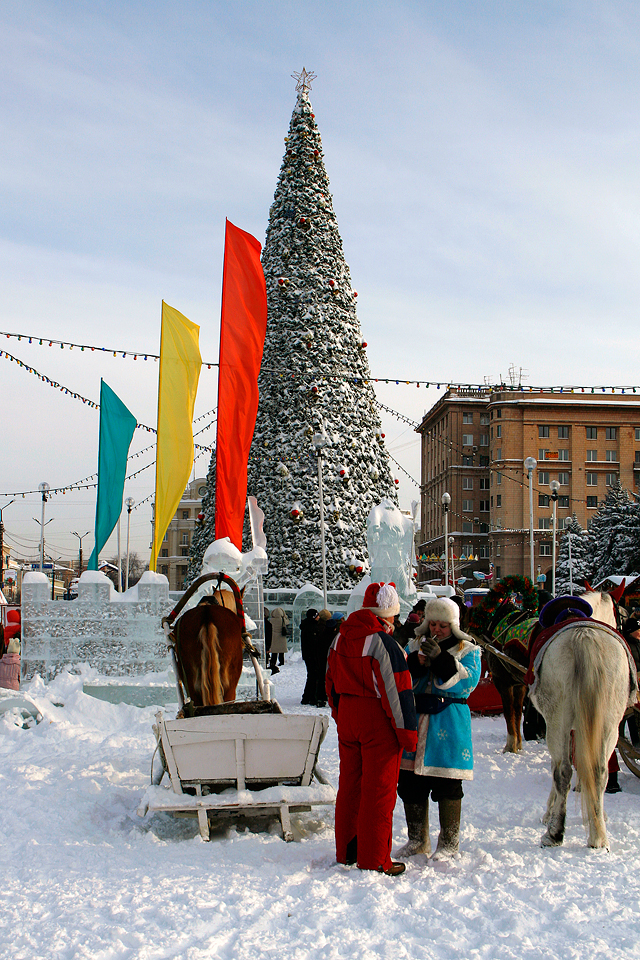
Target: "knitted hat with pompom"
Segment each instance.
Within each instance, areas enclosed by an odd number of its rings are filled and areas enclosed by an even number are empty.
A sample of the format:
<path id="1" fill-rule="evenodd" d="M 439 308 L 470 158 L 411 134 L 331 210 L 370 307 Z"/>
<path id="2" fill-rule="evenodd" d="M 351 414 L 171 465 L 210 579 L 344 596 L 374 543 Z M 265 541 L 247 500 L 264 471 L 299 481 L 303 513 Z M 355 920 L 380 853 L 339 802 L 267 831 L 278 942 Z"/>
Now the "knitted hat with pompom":
<path id="1" fill-rule="evenodd" d="M 393 617 L 400 613 L 400 604 L 397 592 L 393 583 L 386 584 L 376 583 L 370 583 L 366 590 L 363 601 L 362 609 L 369 609 L 374 615 L 384 618 Z"/>

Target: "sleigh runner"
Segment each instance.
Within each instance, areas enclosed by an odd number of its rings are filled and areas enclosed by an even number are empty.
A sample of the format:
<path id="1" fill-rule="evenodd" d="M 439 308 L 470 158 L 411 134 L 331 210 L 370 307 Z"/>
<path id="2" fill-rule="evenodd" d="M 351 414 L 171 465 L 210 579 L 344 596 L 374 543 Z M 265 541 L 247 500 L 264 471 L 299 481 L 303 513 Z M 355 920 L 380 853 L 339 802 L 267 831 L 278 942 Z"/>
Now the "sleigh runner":
<path id="1" fill-rule="evenodd" d="M 225 576 L 208 574 L 198 579 L 164 623 L 176 676 L 180 712 L 176 720 L 169 720 L 158 710 L 154 727 L 160 763 L 152 767 L 152 782 L 138 808 L 138 815 L 159 811 L 185 816 L 197 816 L 201 837 L 210 840 L 210 820 L 233 816 L 280 817 L 284 840 L 293 840 L 290 813 L 308 811 L 315 805 L 335 803 L 335 790 L 317 766 L 318 753 L 328 727 L 328 720 L 325 716 L 284 715 L 278 703 L 270 700 L 269 685 L 263 680 L 255 649 L 247 639 L 241 605 L 241 596 L 235 583 Z M 241 620 L 243 641 L 253 664 L 262 700 L 207 703 L 203 691 L 220 687 L 200 680 L 196 686 L 188 681 L 194 676 L 193 664 L 184 663 L 188 644 L 175 641 L 180 635 L 178 616 L 189 597 L 207 581 L 218 578 L 218 595 L 221 581 L 231 582 L 236 608 L 233 612 Z M 224 637 L 217 637 L 216 669 L 223 673 Z M 240 632 L 235 629 L 232 642 L 237 645 Z M 167 787 L 160 785 L 166 773 L 170 781 Z M 219 620 L 218 633 L 222 633 L 226 620 Z M 235 648 L 229 655 L 238 658 Z M 234 686 L 229 697 L 236 695 Z"/>

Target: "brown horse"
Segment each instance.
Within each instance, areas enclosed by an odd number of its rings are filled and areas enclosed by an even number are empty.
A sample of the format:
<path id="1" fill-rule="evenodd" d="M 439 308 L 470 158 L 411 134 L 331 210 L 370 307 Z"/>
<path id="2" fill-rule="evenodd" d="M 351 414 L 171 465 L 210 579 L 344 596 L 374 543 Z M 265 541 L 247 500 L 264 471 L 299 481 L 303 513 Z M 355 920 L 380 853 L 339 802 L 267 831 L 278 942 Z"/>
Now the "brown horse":
<path id="1" fill-rule="evenodd" d="M 507 728 L 507 738 L 503 751 L 516 753 L 522 750 L 522 724 L 523 706 L 528 687 L 524 680 L 525 674 L 529 665 L 530 649 L 541 626 L 537 618 L 517 610 L 506 597 L 491 619 L 485 638 L 501 652 L 502 657 L 485 648 L 485 656 L 495 685 L 503 703 L 503 711 Z M 615 606 L 611 595 L 590 591 L 582 596 L 593 608 L 592 618 L 616 626 Z"/>
<path id="2" fill-rule="evenodd" d="M 244 645 L 244 617 L 242 611 L 241 595 L 234 582 L 235 591 L 217 589 L 212 596 L 204 597 L 197 606 L 186 611 L 175 622 L 171 635 L 174 647 L 180 680 L 188 701 L 194 708 L 218 705 L 235 699 L 237 685 L 242 671 Z M 241 612 L 236 611 L 238 602 Z"/>

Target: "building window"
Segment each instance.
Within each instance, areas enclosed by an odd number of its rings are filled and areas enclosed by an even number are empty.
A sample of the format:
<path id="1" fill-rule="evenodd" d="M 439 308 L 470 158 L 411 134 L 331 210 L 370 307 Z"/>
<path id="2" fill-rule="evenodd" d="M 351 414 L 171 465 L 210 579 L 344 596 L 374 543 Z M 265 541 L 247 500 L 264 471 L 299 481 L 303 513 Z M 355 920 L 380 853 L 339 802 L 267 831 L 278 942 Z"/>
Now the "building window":
<path id="1" fill-rule="evenodd" d="M 502 474 L 499 470 L 496 475 L 496 481 L 497 485 L 501 485 L 502 483 Z"/>
<path id="2" fill-rule="evenodd" d="M 598 455 L 597 450 L 592 449 L 588 449 L 586 452 L 587 455 L 586 458 L 588 462 L 593 462 L 598 460 Z"/>
<path id="3" fill-rule="evenodd" d="M 635 463 L 640 463 L 640 451 L 635 451 Z"/>
<path id="4" fill-rule="evenodd" d="M 479 458 L 479 466 L 481 467 L 485 467 L 489 466 L 490 461 L 489 456 L 485 455 L 480 455 Z"/>
<path id="5" fill-rule="evenodd" d="M 498 409 L 494 412 L 496 412 L 496 416 L 497 418 L 501 418 L 502 416 L 502 411 L 501 409 Z"/>
<path id="6" fill-rule="evenodd" d="M 462 458 L 462 465 L 465 466 L 473 466 L 473 456 L 467 455 L 463 455 Z M 443 465 L 443 471 L 444 469 L 444 463 Z"/>
<path id="7" fill-rule="evenodd" d="M 561 530 L 568 526 L 569 522 L 569 518 L 568 517 L 564 517 L 564 518 L 561 517 L 557 519 L 557 524 L 558 530 Z"/>
<path id="8" fill-rule="evenodd" d="M 182 513 L 182 519 L 189 519 L 189 511 L 187 510 L 183 510 Z"/>
<path id="9" fill-rule="evenodd" d="M 491 439 L 492 441 L 494 438 L 494 430 L 493 425 L 490 429 L 490 433 Z"/>
<path id="10" fill-rule="evenodd" d="M 496 428 L 496 438 L 501 438 L 502 435 L 501 430 L 501 425 L 497 425 Z"/>
<path id="11" fill-rule="evenodd" d="M 605 440 L 617 440 L 617 427 L 605 427 Z"/>
<path id="12" fill-rule="evenodd" d="M 593 440 L 597 439 L 597 427 L 586 427 L 586 440 Z"/>
<path id="13" fill-rule="evenodd" d="M 473 505 L 473 500 L 469 499 L 463 499 L 462 504 L 462 511 L 465 513 L 473 513 L 474 506 Z"/>
<path id="14" fill-rule="evenodd" d="M 569 426 L 558 426 L 558 439 L 569 439 Z"/>
<path id="15" fill-rule="evenodd" d="M 605 460 L 608 462 L 618 462 L 617 451 L 615 450 L 606 450 L 605 453 Z"/>
<path id="16" fill-rule="evenodd" d="M 495 459 L 497 460 L 501 460 L 502 458 L 502 448 L 496 448 L 495 455 Z"/>
<path id="17" fill-rule="evenodd" d="M 485 447 L 489 446 L 489 435 L 487 434 L 480 434 L 480 438 L 479 445 L 483 447 Z"/>
<path id="18" fill-rule="evenodd" d="M 496 507 L 501 507 L 502 505 L 502 497 L 499 493 L 497 496 L 496 494 Z"/>
<path id="19" fill-rule="evenodd" d="M 570 500 L 569 496 L 558 496 L 558 507 L 566 509 L 570 507 Z"/>
<path id="20" fill-rule="evenodd" d="M 489 512 L 489 500 L 480 500 L 480 512 Z"/>
<path id="21" fill-rule="evenodd" d="M 463 521 L 462 526 L 462 532 L 465 533 L 473 533 L 473 523 L 465 521 Z"/>
<path id="22" fill-rule="evenodd" d="M 464 544 L 462 547 L 462 552 L 461 556 L 465 556 L 468 558 L 473 556 L 474 552 L 473 544 Z"/>
<path id="23" fill-rule="evenodd" d="M 542 517 L 538 519 L 538 529 L 549 530 L 552 528 L 552 523 L 551 518 Z"/>
<path id="24" fill-rule="evenodd" d="M 462 442 L 463 446 L 472 446 L 473 444 L 473 435 L 466 434 L 462 434 Z"/>
<path id="25" fill-rule="evenodd" d="M 598 496 L 587 496 L 587 508 L 597 508 L 598 504 Z"/>
<path id="26" fill-rule="evenodd" d="M 168 549 L 163 548 L 162 550 L 161 548 L 161 558 L 168 558 Z"/>
<path id="27" fill-rule="evenodd" d="M 181 547 L 181 556 L 184 557 L 188 557 L 189 553 L 188 547 Z"/>
<path id="28" fill-rule="evenodd" d="M 562 461 L 569 461 L 570 458 L 568 449 L 558 449 L 558 459 Z"/>
<path id="29" fill-rule="evenodd" d="M 635 439 L 636 441 L 640 441 L 640 427 L 636 427 L 635 430 Z"/>
<path id="30" fill-rule="evenodd" d="M 480 478 L 479 483 L 479 489 L 482 490 L 488 490 L 489 488 L 489 478 Z"/>
<path id="31" fill-rule="evenodd" d="M 618 473 L 607 473 L 605 476 L 605 481 L 606 485 L 610 487 L 615 485 L 618 480 Z"/>
<path id="32" fill-rule="evenodd" d="M 478 555 L 479 559 L 490 559 L 490 548 L 487 546 L 481 546 L 478 550 Z"/>
<path id="33" fill-rule="evenodd" d="M 471 412 L 466 412 L 468 413 L 463 413 L 462 418 L 463 425 L 464 424 L 472 424 L 473 422 L 473 413 Z"/>
<path id="34" fill-rule="evenodd" d="M 163 538 L 163 542 L 166 542 L 168 539 L 168 534 L 166 531 Z"/>
<path id="35" fill-rule="evenodd" d="M 543 494 L 539 494 L 538 499 L 538 505 L 541 507 L 549 507 L 550 501 L 549 495 Z"/>
<path id="36" fill-rule="evenodd" d="M 543 461 L 547 459 L 547 453 L 549 452 L 547 449 L 539 448 L 538 453 L 538 459 L 539 461 Z"/>
<path id="37" fill-rule="evenodd" d="M 187 533 L 183 533 L 182 536 L 181 543 L 188 546 L 189 544 L 189 534 Z"/>
<path id="38" fill-rule="evenodd" d="M 167 565 L 161 565 L 161 573 L 166 576 L 168 576 L 169 572 L 169 566 Z"/>
<path id="39" fill-rule="evenodd" d="M 545 425 L 538 425 L 538 435 L 540 439 L 545 438 L 549 438 L 550 433 L 549 426 Z"/>
<path id="40" fill-rule="evenodd" d="M 538 476 L 538 481 L 539 485 L 548 486 L 549 482 L 549 472 L 545 471 L 539 471 Z"/>
<path id="41" fill-rule="evenodd" d="M 596 473 L 587 472 L 586 477 L 586 486 L 598 486 L 598 474 Z"/>
<path id="42" fill-rule="evenodd" d="M 567 472 L 560 472 L 558 475 L 558 480 L 561 485 L 569 485 L 570 481 L 570 474 Z"/>
<path id="43" fill-rule="evenodd" d="M 540 543 L 539 548 L 539 556 L 552 556 L 552 548 L 551 544 L 545 543 Z"/>
<path id="44" fill-rule="evenodd" d="M 462 490 L 473 490 L 473 477 L 462 477 Z"/>
<path id="45" fill-rule="evenodd" d="M 480 425 L 488 425 L 489 423 L 489 415 L 487 414 L 481 414 L 480 417 Z M 640 439 L 640 436 L 637 436 L 636 439 Z"/>
<path id="46" fill-rule="evenodd" d="M 178 574 L 182 576 L 187 576 L 188 566 L 184 565 L 178 567 Z"/>

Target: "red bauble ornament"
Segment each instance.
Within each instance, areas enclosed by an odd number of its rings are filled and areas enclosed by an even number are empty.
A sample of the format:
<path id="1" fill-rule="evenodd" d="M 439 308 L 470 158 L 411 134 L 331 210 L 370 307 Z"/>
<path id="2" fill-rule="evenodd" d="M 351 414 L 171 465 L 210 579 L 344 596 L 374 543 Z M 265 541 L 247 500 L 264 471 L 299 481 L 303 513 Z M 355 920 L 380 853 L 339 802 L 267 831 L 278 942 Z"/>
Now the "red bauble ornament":
<path id="1" fill-rule="evenodd" d="M 331 287 L 334 287 L 336 282 L 335 280 L 331 279 L 328 282 Z"/>
<path id="2" fill-rule="evenodd" d="M 399 485 L 399 479 L 397 478 L 395 478 L 394 481 L 395 484 L 398 485 Z"/>
<path id="3" fill-rule="evenodd" d="M 319 156 L 319 152 L 316 148 L 316 150 L 314 150 L 314 156 L 317 158 Z"/>
<path id="4" fill-rule="evenodd" d="M 352 290 L 352 294 L 354 298 L 357 298 L 358 294 L 358 292 L 354 290 L 353 292 Z"/>
<path id="5" fill-rule="evenodd" d="M 278 284 L 280 285 L 284 285 L 285 283 L 285 278 L 281 277 L 278 280 Z"/>
<path id="6" fill-rule="evenodd" d="M 359 565 L 357 566 L 356 567 L 356 573 L 361 574 L 363 571 L 363 567 Z"/>
<path id="7" fill-rule="evenodd" d="M 368 346 L 367 342 L 362 342 L 361 344 L 361 348 L 364 349 Z"/>
<path id="8" fill-rule="evenodd" d="M 317 394 L 318 390 L 318 387 L 314 385 L 311 389 L 311 392 L 315 394 Z"/>
<path id="9" fill-rule="evenodd" d="M 385 433 L 381 433 L 380 436 L 381 439 L 384 439 L 385 437 Z"/>

